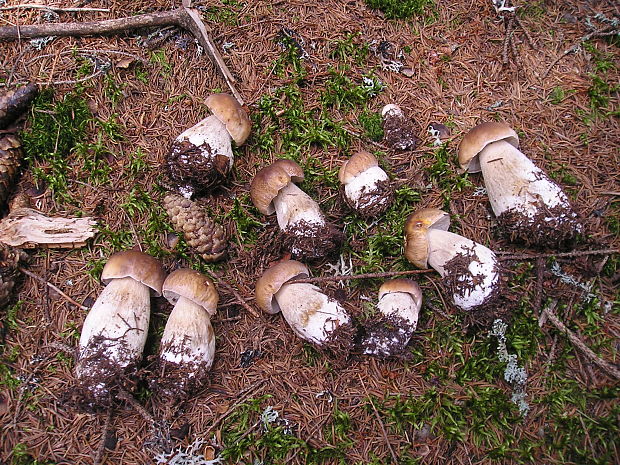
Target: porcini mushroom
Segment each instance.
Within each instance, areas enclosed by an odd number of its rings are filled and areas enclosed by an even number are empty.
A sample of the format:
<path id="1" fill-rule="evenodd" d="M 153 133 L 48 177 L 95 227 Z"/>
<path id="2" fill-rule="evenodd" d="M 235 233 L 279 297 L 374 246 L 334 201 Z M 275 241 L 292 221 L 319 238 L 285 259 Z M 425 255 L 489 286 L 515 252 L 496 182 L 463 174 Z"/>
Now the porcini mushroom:
<path id="1" fill-rule="evenodd" d="M 490 122 L 480 124 L 467 133 L 459 145 L 458 153 L 460 166 L 463 170 L 473 173 L 482 171 L 489 200 L 500 225 L 512 239 L 519 239 L 528 244 L 547 245 L 559 245 L 582 231 L 582 226 L 577 219 L 577 214 L 572 207 L 568 198 L 559 185 L 552 180 L 526 156 L 518 149 L 519 143 L 517 133 L 504 123 Z"/>
<path id="2" fill-rule="evenodd" d="M 413 213 L 407 218 L 405 226 L 405 257 L 418 268 L 428 269 L 428 265 L 440 273 L 452 295 L 455 306 L 465 310 L 472 310 L 491 304 L 500 291 L 500 269 L 496 255 L 488 248 L 471 240 L 448 231 L 450 219 L 447 213 L 437 209 L 425 208 Z"/>
<path id="3" fill-rule="evenodd" d="M 278 224 L 284 235 L 283 241 L 284 245 L 295 258 L 315 259 L 325 257 L 340 247 L 344 239 L 343 233 L 327 221 L 317 202 L 296 186 L 295 182 L 302 182 L 305 174 L 298 164 L 291 160 L 282 159 L 260 170 L 252 181 L 250 188 L 250 193 L 253 203 L 260 212 L 266 215 L 276 214 Z"/>
<path id="4" fill-rule="evenodd" d="M 400 106 L 393 104 L 389 104 L 384 106 L 381 112 L 383 118 L 384 140 L 385 144 L 392 149 L 401 151 L 408 150 L 412 150 L 416 147 L 417 141 L 412 121 L 405 116 Z"/>
<path id="5" fill-rule="evenodd" d="M 344 196 L 349 205 L 363 216 L 370 217 L 380 214 L 389 207 L 393 195 L 388 176 L 383 169 L 379 167 L 377 159 L 367 151 L 361 151 L 356 153 L 348 160 L 344 162 L 339 171 L 339 180 L 344 186 Z"/>
<path id="6" fill-rule="evenodd" d="M 338 302 L 324 294 L 317 286 L 309 283 L 286 283 L 296 278 L 307 278 L 309 274 L 307 267 L 298 261 L 292 260 L 286 260 L 278 263 L 266 270 L 256 283 L 255 294 L 256 302 L 262 310 L 270 314 L 274 314 L 281 311 L 286 321 L 298 336 L 320 347 L 329 349 L 335 352 L 348 352 L 352 342 L 352 329 L 351 320 L 348 314 Z"/>
<path id="7" fill-rule="evenodd" d="M 151 256 L 135 250 L 130 250 L 113 254 L 104 267 L 101 278 L 106 286 L 93 305 L 84 322 L 79 343 L 79 352 L 75 372 L 77 377 L 87 396 L 96 403 L 105 405 L 115 386 L 122 385 L 140 361 L 147 336 L 150 316 L 150 294 L 160 296 L 165 274 L 160 262 Z"/>
<path id="8" fill-rule="evenodd" d="M 174 307 L 168 318 L 161 340 L 158 366 L 156 371 L 157 379 L 153 384 L 159 393 L 167 397 L 183 398 L 188 396 L 204 384 L 206 375 L 213 362 L 215 350 L 215 336 L 210 319 L 215 313 L 219 297 L 216 288 L 211 280 L 197 271 L 189 269 L 178 269 L 171 273 L 163 283 L 162 291 L 164 296 Z"/>
<path id="9" fill-rule="evenodd" d="M 249 136 L 251 128 L 251 122 L 247 114 L 234 97 L 227 94 L 213 94 L 207 98 L 205 102 L 212 114 L 178 136 L 173 143 L 166 160 L 166 168 L 171 181 L 177 186 L 180 193 L 188 199 L 197 192 L 203 192 L 214 185 L 219 184 L 232 168 L 234 160 L 231 142 L 234 141 L 237 146 L 241 146 Z"/>
<path id="10" fill-rule="evenodd" d="M 380 316 L 370 323 L 366 329 L 367 335 L 362 344 L 363 353 L 382 357 L 388 357 L 402 354 L 410 340 L 417 326 L 418 318 L 422 302 L 422 291 L 417 283 L 408 279 L 394 279 L 385 282 L 380 288 L 377 306 Z"/>

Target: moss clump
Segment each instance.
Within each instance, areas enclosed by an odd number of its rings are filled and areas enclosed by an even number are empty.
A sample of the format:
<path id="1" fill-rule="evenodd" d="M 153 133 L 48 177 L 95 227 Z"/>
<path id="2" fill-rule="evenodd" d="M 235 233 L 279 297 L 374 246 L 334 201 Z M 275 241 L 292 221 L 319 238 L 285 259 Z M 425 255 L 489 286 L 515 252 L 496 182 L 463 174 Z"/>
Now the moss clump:
<path id="1" fill-rule="evenodd" d="M 433 3 L 432 0 L 364 0 L 368 7 L 382 11 L 387 19 L 408 19 L 416 15 L 419 15 L 423 13 L 425 8 Z"/>

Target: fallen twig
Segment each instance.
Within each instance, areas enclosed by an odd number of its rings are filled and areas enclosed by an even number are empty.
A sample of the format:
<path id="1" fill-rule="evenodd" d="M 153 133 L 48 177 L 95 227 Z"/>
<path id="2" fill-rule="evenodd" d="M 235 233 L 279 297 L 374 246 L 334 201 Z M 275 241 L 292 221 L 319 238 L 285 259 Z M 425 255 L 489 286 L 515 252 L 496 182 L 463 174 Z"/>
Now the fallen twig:
<path id="1" fill-rule="evenodd" d="M 251 315 L 255 317 L 259 317 L 259 313 L 248 304 L 245 300 L 233 286 L 227 283 L 220 277 L 216 275 L 218 277 L 217 284 L 223 287 L 233 294 L 238 304 L 239 304 L 248 311 Z"/>
<path id="2" fill-rule="evenodd" d="M 21 4 L 17 5 L 0 7 L 0 11 L 3 11 L 19 9 L 36 9 L 47 10 L 52 11 L 57 13 L 62 12 L 68 12 L 72 13 L 77 12 L 110 12 L 110 9 L 102 8 L 80 8 L 72 7 L 66 8 L 56 7 L 48 5 L 30 4 Z"/>
<path id="3" fill-rule="evenodd" d="M 251 385 L 242 391 L 237 395 L 238 399 L 222 414 L 201 434 L 205 435 L 205 436 L 215 428 L 238 406 L 244 402 L 256 392 L 267 380 L 263 379 Z"/>
<path id="4" fill-rule="evenodd" d="M 22 267 L 18 267 L 19 271 L 36 280 L 46 285 L 52 289 L 68 301 L 77 307 L 82 310 L 88 311 L 90 309 L 85 306 L 80 304 L 65 293 L 56 286 L 35 274 L 29 271 Z"/>
<path id="5" fill-rule="evenodd" d="M 207 53 L 225 81 L 234 97 L 239 101 L 240 105 L 244 104 L 243 99 L 233 84 L 236 80 L 230 72 L 210 37 L 208 31 L 197 10 L 184 6 L 173 10 L 100 21 L 61 23 L 55 23 L 21 26 L 8 26 L 0 27 L 0 41 L 17 40 L 53 36 L 70 36 L 75 37 L 114 34 L 140 28 L 153 27 L 177 26 L 187 30 L 195 37 Z"/>
<path id="6" fill-rule="evenodd" d="M 415 270 L 397 271 L 387 272 L 371 273 L 352 275 L 329 276 L 308 278 L 299 278 L 288 281 L 287 284 L 302 283 L 310 283 L 333 282 L 343 281 L 357 279 L 365 279 L 382 278 L 403 275 L 408 275 L 423 274 L 435 271 L 431 269 L 427 269 L 425 270 Z"/>
<path id="7" fill-rule="evenodd" d="M 620 381 L 620 371 L 617 367 L 596 355 L 578 336 L 569 329 L 565 325 L 554 312 L 554 310 L 557 305 L 557 301 L 552 301 L 543 311 L 546 315 L 548 319 L 557 329 L 565 334 L 573 345 L 577 348 L 592 362 L 597 365 L 607 373 Z"/>
<path id="8" fill-rule="evenodd" d="M 535 259 L 539 258 L 560 257 L 575 257 L 593 255 L 607 255 L 620 253 L 620 249 L 600 249 L 598 250 L 577 251 L 552 253 L 530 254 L 516 254 L 510 255 L 512 252 L 495 252 L 502 261 Z"/>
<path id="9" fill-rule="evenodd" d="M 373 401 L 369 394 L 367 389 L 359 372 L 358 375 L 366 396 L 369 400 L 376 418 L 379 424 L 385 442 L 388 447 L 394 463 L 396 464 L 399 463 L 398 457 L 396 455 L 389 440 L 386 429 Z"/>
<path id="10" fill-rule="evenodd" d="M 566 56 L 579 50 L 581 45 L 585 42 L 592 39 L 599 38 L 607 37 L 615 35 L 620 35 L 620 31 L 617 29 L 607 30 L 611 28 L 606 29 L 601 31 L 594 31 L 590 33 L 583 36 L 579 39 L 570 47 L 565 50 L 552 62 L 543 74 L 541 78 L 542 79 L 546 78 L 550 72 L 553 67 L 558 63 Z"/>
<path id="11" fill-rule="evenodd" d="M 107 412 L 101 437 L 99 445 L 97 449 L 96 454 L 94 460 L 94 465 L 100 465 L 103 461 L 103 457 L 105 450 L 105 446 L 108 434 L 109 434 L 111 420 L 112 418 L 112 408 L 110 407 Z"/>

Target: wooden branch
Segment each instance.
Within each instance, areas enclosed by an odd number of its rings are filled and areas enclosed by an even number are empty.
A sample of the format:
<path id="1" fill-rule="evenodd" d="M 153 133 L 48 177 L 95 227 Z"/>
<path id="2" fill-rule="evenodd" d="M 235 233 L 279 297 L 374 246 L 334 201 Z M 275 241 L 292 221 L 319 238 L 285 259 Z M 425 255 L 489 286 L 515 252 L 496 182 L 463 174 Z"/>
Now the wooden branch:
<path id="1" fill-rule="evenodd" d="M 22 267 L 18 267 L 19 271 L 32 278 L 46 285 L 78 308 L 85 311 L 89 311 L 89 308 L 85 306 L 80 304 L 69 296 L 56 286 L 35 274 L 29 271 Z"/>
<path id="2" fill-rule="evenodd" d="M 598 250 L 574 251 L 570 252 L 547 253 L 535 254 L 512 254 L 512 252 L 495 252 L 502 261 L 515 260 L 521 260 L 556 257 L 576 257 L 592 255 L 608 255 L 620 253 L 620 249 L 600 249 Z"/>
<path id="3" fill-rule="evenodd" d="M 333 282 L 344 281 L 358 279 L 366 279 L 381 278 L 405 275 L 411 275 L 428 273 L 436 271 L 431 269 L 424 270 L 412 270 L 400 271 L 384 272 L 349 275 L 330 276 L 309 278 L 304 278 L 292 279 L 285 284 L 304 283 L 310 283 Z"/>
<path id="4" fill-rule="evenodd" d="M 77 12 L 109 12 L 111 9 L 101 8 L 81 8 L 74 7 L 64 8 L 51 6 L 47 5 L 33 4 L 22 4 L 18 5 L 0 7 L 0 11 L 14 10 L 19 9 L 38 9 L 52 11 L 57 13 L 66 12 L 72 13 Z"/>
<path id="5" fill-rule="evenodd" d="M 96 223 L 92 217 L 77 218 L 49 217 L 33 209 L 22 207 L 14 210 L 0 222 L 0 242 L 14 247 L 25 248 L 45 247 L 50 248 L 75 248 L 84 246 L 88 239 L 92 238 L 96 232 Z"/>
<path id="6" fill-rule="evenodd" d="M 241 106 L 245 103 L 233 83 L 237 81 L 227 67 L 221 55 L 209 36 L 208 30 L 196 9 L 184 7 L 173 10 L 100 21 L 61 23 L 53 23 L 37 25 L 17 26 L 8 26 L 0 27 L 0 41 L 5 41 L 26 39 L 51 36 L 69 36 L 76 37 L 115 34 L 139 28 L 177 26 L 187 30 L 195 37 L 211 59 L 233 95 L 238 101 Z"/>
<path id="7" fill-rule="evenodd" d="M 596 355 L 576 334 L 566 327 L 566 326 L 553 311 L 557 305 L 557 301 L 553 301 L 542 311 L 546 315 L 549 321 L 560 331 L 565 334 L 572 344 L 577 348 L 592 362 L 597 365 L 607 373 L 620 381 L 620 371 L 617 367 Z"/>

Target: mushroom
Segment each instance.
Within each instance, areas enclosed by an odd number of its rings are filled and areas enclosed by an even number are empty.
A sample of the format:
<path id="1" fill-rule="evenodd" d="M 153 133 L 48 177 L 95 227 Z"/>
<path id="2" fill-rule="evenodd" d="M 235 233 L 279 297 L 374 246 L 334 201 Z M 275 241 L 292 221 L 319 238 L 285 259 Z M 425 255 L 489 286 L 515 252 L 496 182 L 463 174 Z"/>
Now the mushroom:
<path id="1" fill-rule="evenodd" d="M 79 350 L 75 373 L 89 400 L 105 405 L 113 389 L 123 384 L 126 379 L 131 376 L 141 358 L 147 335 L 150 316 L 150 295 L 160 296 L 165 274 L 160 262 L 151 256 L 135 250 L 130 250 L 113 254 L 104 267 L 101 278 L 106 286 L 93 305 L 84 322 L 79 343 Z"/>
<path id="2" fill-rule="evenodd" d="M 393 195 L 388 176 L 378 165 L 377 159 L 367 151 L 360 151 L 355 154 L 341 166 L 339 173 L 339 180 L 344 186 L 344 196 L 350 207 L 358 211 L 362 216 L 369 217 L 379 215 L 388 208 L 391 202 Z"/>
<path id="3" fill-rule="evenodd" d="M 296 186 L 295 182 L 301 182 L 304 178 L 304 173 L 300 166 L 292 160 L 282 159 L 260 170 L 252 181 L 250 188 L 250 193 L 253 203 L 260 212 L 266 215 L 276 214 L 278 224 L 284 235 L 283 242 L 284 246 L 296 258 L 315 259 L 325 257 L 340 247 L 344 239 L 343 233 L 327 221 L 317 202 Z"/>
<path id="4" fill-rule="evenodd" d="M 234 158 L 231 144 L 233 140 L 237 146 L 241 146 L 249 136 L 251 128 L 251 122 L 247 114 L 234 97 L 227 94 L 213 94 L 207 98 L 205 102 L 212 114 L 178 136 L 173 142 L 166 161 L 166 166 L 169 177 L 184 197 L 191 198 L 195 193 L 205 191 L 209 188 L 221 182 L 222 178 L 232 169 Z"/>
<path id="5" fill-rule="evenodd" d="M 286 321 L 298 336 L 320 347 L 329 349 L 336 353 L 347 352 L 351 347 L 353 330 L 350 316 L 337 301 L 322 293 L 318 287 L 308 283 L 286 283 L 297 278 L 307 278 L 309 274 L 307 267 L 298 261 L 292 260 L 286 260 L 278 263 L 266 270 L 256 283 L 255 294 L 256 303 L 267 313 L 274 314 L 281 311 Z"/>
<path id="6" fill-rule="evenodd" d="M 559 245 L 582 231 L 582 226 L 577 219 L 577 215 L 561 187 L 552 180 L 526 156 L 518 149 L 519 143 L 517 133 L 504 123 L 488 122 L 477 126 L 466 134 L 459 146 L 458 153 L 460 166 L 465 171 L 473 173 L 482 171 L 488 197 L 499 224 L 505 229 L 511 239 L 519 239 L 528 244 L 547 245 Z"/>
<path id="7" fill-rule="evenodd" d="M 174 307 L 168 318 L 161 340 L 157 372 L 158 378 L 154 385 L 158 392 L 167 397 L 185 398 L 204 384 L 205 377 L 213 362 L 215 350 L 215 336 L 210 319 L 215 313 L 219 297 L 216 288 L 211 280 L 197 271 L 189 269 L 178 269 L 171 273 L 163 283 L 163 295 Z"/>
<path id="8" fill-rule="evenodd" d="M 392 149 L 401 151 L 412 150 L 416 147 L 417 141 L 412 121 L 407 118 L 400 107 L 395 104 L 389 104 L 384 106 L 381 113 L 384 120 L 383 124 L 385 144 Z"/>
<path id="9" fill-rule="evenodd" d="M 447 231 L 451 220 L 446 212 L 431 208 L 425 208 L 413 213 L 407 218 L 405 226 L 405 257 L 418 268 L 428 269 L 428 265 L 440 273 L 453 297 L 454 304 L 464 310 L 474 310 L 492 303 L 499 293 L 500 285 L 500 269 L 496 255 L 488 248 L 471 240 Z"/>
<path id="10" fill-rule="evenodd" d="M 380 314 L 367 328 L 367 335 L 362 344 L 363 353 L 382 357 L 388 357 L 402 354 L 410 340 L 417 326 L 418 318 L 422 302 L 422 291 L 417 283 L 408 279 L 394 279 L 386 282 L 380 287 L 377 308 Z"/>

